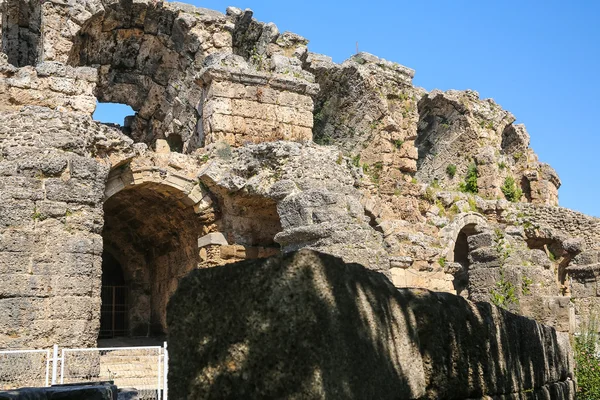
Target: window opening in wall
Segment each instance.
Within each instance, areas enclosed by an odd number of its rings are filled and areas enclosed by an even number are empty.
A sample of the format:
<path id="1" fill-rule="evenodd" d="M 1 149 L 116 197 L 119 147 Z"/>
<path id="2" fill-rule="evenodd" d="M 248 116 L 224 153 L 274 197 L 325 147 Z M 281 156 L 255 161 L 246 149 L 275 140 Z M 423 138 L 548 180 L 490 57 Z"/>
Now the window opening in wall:
<path id="1" fill-rule="evenodd" d="M 126 104 L 114 103 L 109 103 L 97 102 L 97 106 L 93 116 L 94 119 L 103 123 L 117 124 L 121 126 L 127 126 L 127 117 L 133 116 L 135 112 L 132 107 Z"/>

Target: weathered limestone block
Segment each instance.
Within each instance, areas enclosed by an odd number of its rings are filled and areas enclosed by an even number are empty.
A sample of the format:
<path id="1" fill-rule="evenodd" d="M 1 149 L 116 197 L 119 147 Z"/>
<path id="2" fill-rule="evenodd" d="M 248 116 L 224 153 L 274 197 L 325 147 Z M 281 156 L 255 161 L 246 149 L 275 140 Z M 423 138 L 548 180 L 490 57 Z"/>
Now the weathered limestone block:
<path id="1" fill-rule="evenodd" d="M 338 145 L 345 154 L 354 158 L 357 164 L 363 165 L 366 175 L 370 177 L 375 186 L 393 191 L 395 186 L 404 174 L 411 174 L 417 171 L 417 161 L 418 156 L 414 141 L 417 137 L 417 123 L 418 119 L 417 102 L 422 90 L 412 87 L 413 70 L 366 53 L 357 54 L 341 64 L 334 64 L 329 57 L 310 53 L 306 61 L 306 68 L 315 75 L 320 90 L 315 97 L 315 141 L 323 145 Z"/>
<path id="2" fill-rule="evenodd" d="M 35 68 L 30 66 L 21 68 L 3 68 L 2 59 L 0 60 L 0 110 L 17 110 L 26 106 L 41 106 L 78 113 L 92 114 L 96 106 L 94 91 L 96 84 L 97 75 L 94 69 L 85 67 L 75 68 L 55 63 L 45 62 L 38 64 Z"/>
<path id="3" fill-rule="evenodd" d="M 168 308 L 170 362 L 169 369 L 170 396 L 176 399 L 247 398 L 293 398 L 404 399 L 473 398 L 538 391 L 558 393 L 557 399 L 573 399 L 572 370 L 568 341 L 553 329 L 486 304 L 474 304 L 454 295 L 419 290 L 397 289 L 382 275 L 355 264 L 345 264 L 338 258 L 306 250 L 283 256 L 194 271 L 182 281 Z"/>
<path id="4" fill-rule="evenodd" d="M 281 74 L 275 75 L 254 70 L 240 57 L 226 55 L 226 56 L 209 60 L 209 66 L 197 75 L 205 91 L 200 108 L 202 113 L 204 141 L 206 145 L 220 141 L 224 141 L 232 146 L 238 147 L 248 143 L 256 143 L 280 140 L 289 140 L 303 142 L 312 140 L 313 113 L 313 104 L 310 95 L 315 93 L 317 86 L 303 79 Z"/>
<path id="5" fill-rule="evenodd" d="M 520 306 L 522 315 L 535 319 L 539 323 L 551 326 L 559 332 L 570 333 L 571 298 L 563 296 L 525 296 L 520 298 Z"/>
<path id="6" fill-rule="evenodd" d="M 370 227 L 363 207 L 360 203 L 360 194 L 354 186 L 355 180 L 354 169 L 349 162 L 340 162 L 339 150 L 315 145 L 290 142 L 273 142 L 234 148 L 222 144 L 214 146 L 211 161 L 201 168 L 198 175 L 202 183 L 218 196 L 224 216 L 223 223 L 234 234 L 230 243 L 257 245 L 248 241 L 261 237 L 262 245 L 268 239 L 280 245 L 283 253 L 306 247 L 337 255 L 350 262 L 359 262 L 371 268 L 384 271 L 389 269 L 388 255 L 384 248 L 381 234 Z M 250 209 L 254 218 L 250 218 L 244 213 Z M 274 235 L 267 239 L 267 234 Z"/>

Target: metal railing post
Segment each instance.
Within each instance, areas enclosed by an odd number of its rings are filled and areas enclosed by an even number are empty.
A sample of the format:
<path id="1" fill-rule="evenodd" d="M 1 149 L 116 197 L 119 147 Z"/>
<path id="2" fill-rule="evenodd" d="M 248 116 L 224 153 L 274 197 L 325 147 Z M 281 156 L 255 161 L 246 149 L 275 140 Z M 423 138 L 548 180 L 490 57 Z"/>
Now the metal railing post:
<path id="1" fill-rule="evenodd" d="M 50 386 L 50 350 L 46 350 L 46 366 L 45 385 L 46 387 Z"/>
<path id="2" fill-rule="evenodd" d="M 61 385 L 64 384 L 64 371 L 66 355 L 65 353 L 65 349 L 63 348 L 62 352 L 61 363 L 61 372 L 60 383 Z"/>
<path id="3" fill-rule="evenodd" d="M 163 381 L 164 379 L 163 388 L 163 400 L 168 400 L 168 352 L 167 343 L 165 340 L 164 345 L 164 352 L 163 361 L 164 372 Z"/>
<path id="4" fill-rule="evenodd" d="M 56 384 L 57 375 L 58 361 L 58 346 L 56 343 L 53 347 L 53 359 L 52 378 L 52 385 Z"/>

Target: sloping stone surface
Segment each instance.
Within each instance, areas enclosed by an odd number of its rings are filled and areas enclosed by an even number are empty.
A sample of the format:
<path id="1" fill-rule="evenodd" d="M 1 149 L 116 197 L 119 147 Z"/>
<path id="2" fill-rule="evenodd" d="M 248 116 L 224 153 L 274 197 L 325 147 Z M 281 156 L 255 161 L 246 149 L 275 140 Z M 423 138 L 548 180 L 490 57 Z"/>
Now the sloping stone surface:
<path id="1" fill-rule="evenodd" d="M 573 397 L 568 341 L 558 336 L 554 329 L 483 303 L 474 304 L 454 295 L 411 289 L 397 290 L 383 275 L 356 264 L 345 264 L 338 258 L 307 250 L 259 261 L 248 261 L 210 269 L 194 271 L 182 281 L 168 308 L 170 363 L 169 367 L 170 399 L 274 398 L 319 399 L 402 399 L 477 398 L 487 395 L 499 398 L 545 398 L 564 399 Z"/>

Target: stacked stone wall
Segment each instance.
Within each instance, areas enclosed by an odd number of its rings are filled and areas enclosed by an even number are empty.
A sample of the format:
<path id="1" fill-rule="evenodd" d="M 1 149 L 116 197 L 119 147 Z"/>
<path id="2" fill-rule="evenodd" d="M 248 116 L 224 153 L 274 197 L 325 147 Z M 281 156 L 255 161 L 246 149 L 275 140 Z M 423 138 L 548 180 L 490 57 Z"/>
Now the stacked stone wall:
<path id="1" fill-rule="evenodd" d="M 0 310 L 4 320 L 0 327 L 0 348 L 46 348 L 56 343 L 65 346 L 93 346 L 96 342 L 99 325 L 102 240 L 102 202 L 104 194 L 104 182 L 108 173 L 108 166 L 93 159 L 90 152 L 94 142 L 106 144 L 113 139 L 112 145 L 125 144 L 114 129 L 94 123 L 89 117 L 59 112 L 39 107 L 27 107 L 17 112 L 0 112 L 0 195 L 2 199 L 0 213 Z"/>
<path id="2" fill-rule="evenodd" d="M 3 64 L 0 58 L 0 110 L 16 110 L 26 105 L 47 107 L 53 109 L 91 115 L 96 107 L 96 99 L 94 92 L 98 76 L 96 69 L 87 67 L 75 68 L 61 64 L 50 62 L 41 63 L 34 67 L 17 68 L 8 64 Z"/>
<path id="3" fill-rule="evenodd" d="M 306 142 L 312 140 L 313 112 L 313 102 L 309 94 L 314 88 L 310 85 L 294 85 L 294 81 L 280 78 L 275 82 L 266 74 L 250 73 L 235 75 L 222 71 L 209 70 L 202 73 L 202 79 L 205 85 L 205 93 L 202 108 L 204 140 L 206 145 L 223 141 L 236 148 L 245 144 L 281 140 L 286 140 Z"/>
<path id="4" fill-rule="evenodd" d="M 525 214 L 528 219 L 537 224 L 548 226 L 557 231 L 569 236 L 583 238 L 586 248 L 591 250 L 600 248 L 600 218 L 589 216 L 582 213 L 565 208 L 538 205 L 534 206 L 526 204 L 520 204 L 519 207 Z"/>

